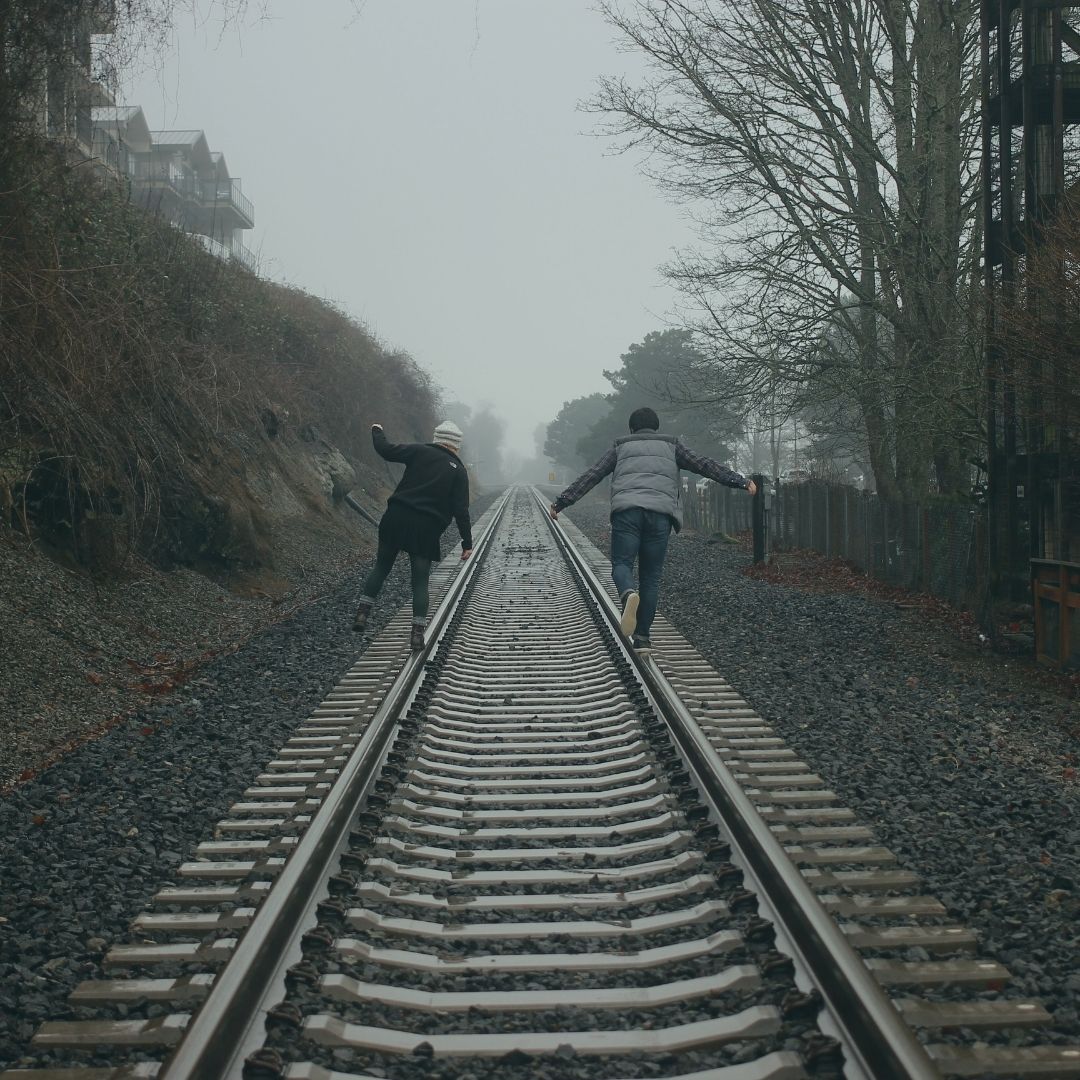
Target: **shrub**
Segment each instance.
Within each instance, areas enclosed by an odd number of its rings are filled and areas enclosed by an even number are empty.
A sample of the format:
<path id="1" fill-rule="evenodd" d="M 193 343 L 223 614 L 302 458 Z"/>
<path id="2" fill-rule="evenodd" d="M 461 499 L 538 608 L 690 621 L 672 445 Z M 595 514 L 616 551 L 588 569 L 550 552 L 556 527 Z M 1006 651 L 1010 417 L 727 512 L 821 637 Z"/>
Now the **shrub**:
<path id="1" fill-rule="evenodd" d="M 74 169 L 45 148 L 34 181 L 0 199 L 0 412 L 0 499 L 5 520 L 88 559 L 104 521 L 123 532 L 123 543 L 168 561 L 199 561 L 224 545 L 215 505 L 236 497 L 243 464 L 311 427 L 355 461 L 370 456 L 369 423 L 377 418 L 410 437 L 425 437 L 434 424 L 435 393 L 429 378 L 407 355 L 392 352 L 336 307 L 296 289 L 264 281 L 238 264 L 221 262 L 189 236 L 131 205 L 118 182 L 103 184 L 86 169 Z"/>

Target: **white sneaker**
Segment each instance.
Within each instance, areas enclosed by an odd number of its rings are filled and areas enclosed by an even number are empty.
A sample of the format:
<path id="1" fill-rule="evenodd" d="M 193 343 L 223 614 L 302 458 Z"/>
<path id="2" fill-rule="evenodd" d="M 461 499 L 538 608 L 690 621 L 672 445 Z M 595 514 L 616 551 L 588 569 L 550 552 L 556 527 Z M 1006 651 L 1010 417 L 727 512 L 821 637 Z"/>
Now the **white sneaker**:
<path id="1" fill-rule="evenodd" d="M 637 612 L 639 604 L 639 593 L 631 590 L 626 593 L 623 598 L 623 609 L 620 626 L 622 632 L 628 639 L 632 637 L 637 625 Z"/>

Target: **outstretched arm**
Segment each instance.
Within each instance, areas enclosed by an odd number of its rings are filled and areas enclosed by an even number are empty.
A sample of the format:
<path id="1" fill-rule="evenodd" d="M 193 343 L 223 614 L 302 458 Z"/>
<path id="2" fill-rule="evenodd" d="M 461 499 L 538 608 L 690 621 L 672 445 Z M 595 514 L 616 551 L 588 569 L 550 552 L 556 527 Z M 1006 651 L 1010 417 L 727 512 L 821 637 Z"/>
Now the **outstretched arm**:
<path id="1" fill-rule="evenodd" d="M 705 477 L 727 486 L 745 489 L 752 495 L 756 493 L 756 486 L 753 481 L 709 458 L 692 452 L 679 441 L 676 445 L 676 459 L 678 467 Z"/>
<path id="2" fill-rule="evenodd" d="M 453 514 L 461 539 L 463 561 L 471 555 L 473 547 L 469 506 L 469 482 L 467 473 L 463 468 L 458 471 L 454 492 Z"/>
<path id="3" fill-rule="evenodd" d="M 590 491 L 601 479 L 613 472 L 616 461 L 616 452 L 614 446 L 602 456 L 595 464 L 572 483 L 559 495 L 551 506 L 549 512 L 553 520 L 564 509 L 577 501 Z"/>
<path id="4" fill-rule="evenodd" d="M 372 424 L 372 437 L 374 448 L 379 455 L 386 460 L 395 462 L 408 463 L 415 454 L 416 444 L 392 444 L 387 440 L 381 424 Z"/>

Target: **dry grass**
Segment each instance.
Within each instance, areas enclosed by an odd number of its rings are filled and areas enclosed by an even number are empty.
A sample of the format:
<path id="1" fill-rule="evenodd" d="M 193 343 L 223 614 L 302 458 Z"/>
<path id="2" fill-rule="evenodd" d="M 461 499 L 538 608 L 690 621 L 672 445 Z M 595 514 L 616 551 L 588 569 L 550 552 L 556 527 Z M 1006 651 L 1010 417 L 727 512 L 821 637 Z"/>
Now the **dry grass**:
<path id="1" fill-rule="evenodd" d="M 232 555 L 221 549 L 235 542 L 258 562 L 259 508 L 247 495 L 244 465 L 315 429 L 355 462 L 369 456 L 368 425 L 379 417 L 404 434 L 429 432 L 434 420 L 435 393 L 427 377 L 407 356 L 390 352 L 360 326 L 330 305 L 295 289 L 265 282 L 236 264 L 224 264 L 179 231 L 131 206 L 122 190 L 105 190 L 92 178 L 55 159 L 33 185 L 0 194 L 0 509 L 4 521 L 90 565 L 106 562 L 119 551 L 140 550 L 168 564 Z"/>

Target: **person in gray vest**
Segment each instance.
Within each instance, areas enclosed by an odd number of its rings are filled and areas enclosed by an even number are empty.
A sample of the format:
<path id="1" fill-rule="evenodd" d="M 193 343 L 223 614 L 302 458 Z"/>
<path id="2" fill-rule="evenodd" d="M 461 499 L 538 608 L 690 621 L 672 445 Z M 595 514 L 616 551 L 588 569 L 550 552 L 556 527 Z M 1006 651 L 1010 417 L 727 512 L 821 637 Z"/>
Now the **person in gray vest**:
<path id="1" fill-rule="evenodd" d="M 616 440 L 613 447 L 557 497 L 549 511 L 552 519 L 591 490 L 605 476 L 612 474 L 611 513 L 611 572 L 622 603 L 621 629 L 639 651 L 651 649 L 650 632 L 657 607 L 661 575 L 671 528 L 679 531 L 682 523 L 680 469 L 684 469 L 731 487 L 746 489 L 752 495 L 757 491 L 754 482 L 711 459 L 691 452 L 677 437 L 659 433 L 658 415 L 650 407 L 637 408 L 629 417 L 630 435 Z M 634 561 L 639 563 L 639 589 L 634 589 Z"/>

